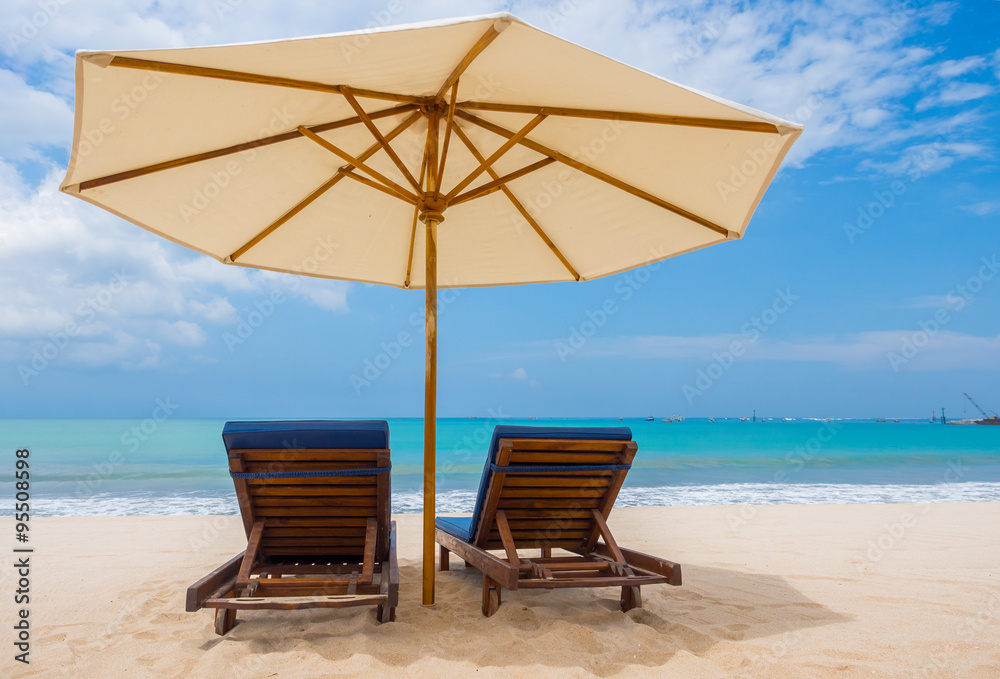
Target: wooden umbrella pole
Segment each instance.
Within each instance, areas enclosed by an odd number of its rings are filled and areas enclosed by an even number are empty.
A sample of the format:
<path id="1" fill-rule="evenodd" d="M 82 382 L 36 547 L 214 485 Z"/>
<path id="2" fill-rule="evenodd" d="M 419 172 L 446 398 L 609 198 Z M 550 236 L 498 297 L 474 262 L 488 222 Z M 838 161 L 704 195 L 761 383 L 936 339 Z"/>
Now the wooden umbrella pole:
<path id="1" fill-rule="evenodd" d="M 435 572 L 435 527 L 436 419 L 437 343 L 437 226 L 443 219 L 441 212 L 426 210 L 419 215 L 426 226 L 425 325 L 426 333 L 425 376 L 424 445 L 423 550 L 422 554 L 423 570 L 422 605 L 434 606 Z"/>

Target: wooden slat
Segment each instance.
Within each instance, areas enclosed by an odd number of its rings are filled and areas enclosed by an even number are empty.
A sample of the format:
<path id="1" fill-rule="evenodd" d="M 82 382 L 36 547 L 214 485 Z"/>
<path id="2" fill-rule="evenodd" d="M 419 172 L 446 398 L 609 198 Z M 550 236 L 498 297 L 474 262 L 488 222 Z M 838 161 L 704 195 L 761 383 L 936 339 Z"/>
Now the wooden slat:
<path id="1" fill-rule="evenodd" d="M 526 529 L 510 529 L 511 536 L 515 543 L 518 544 L 525 540 L 575 540 L 579 541 L 588 537 L 591 531 L 587 528 L 571 529 L 536 530 Z M 491 531 L 490 536 L 490 541 L 500 540 L 502 543 L 503 535 L 500 531 Z"/>
<path id="2" fill-rule="evenodd" d="M 233 478 L 233 481 L 238 503 L 247 537 L 249 538 L 253 525 L 257 518 L 255 515 L 246 480 Z M 245 471 L 241 457 L 229 457 L 229 463 L 230 471 L 240 473 Z"/>
<path id="3" fill-rule="evenodd" d="M 110 61 L 110 66 L 224 80 L 254 84 L 341 94 L 343 90 L 342 86 L 252 73 L 148 60 L 129 57 L 116 56 Z M 353 94 L 366 98 L 418 104 L 427 103 L 426 97 L 386 92 L 375 90 L 352 88 Z"/>
<path id="4" fill-rule="evenodd" d="M 377 475 L 371 476 L 331 477 L 298 477 L 276 478 L 252 479 L 250 482 L 255 488 L 267 486 L 274 487 L 286 487 L 292 485 L 327 486 L 336 487 L 338 479 L 350 479 L 350 485 L 361 484 L 365 483 L 367 479 L 371 479 L 374 485 Z"/>
<path id="5" fill-rule="evenodd" d="M 82 191 L 157 172 L 238 153 L 277 143 L 302 138 L 298 129 L 205 152 L 194 154 L 91 179 L 80 183 L 79 188 Z M 311 126 L 308 128 L 317 133 L 328 131 L 361 123 L 361 119 L 355 116 L 343 120 Z M 388 117 L 411 111 L 417 106 L 410 104 L 402 105 L 369 114 L 374 118 Z M 419 111 L 415 115 L 419 118 Z"/>
<path id="6" fill-rule="evenodd" d="M 590 452 L 621 453 L 629 442 L 622 441 L 587 440 L 565 439 L 529 439 L 502 439 L 512 441 L 512 449 L 519 452 L 530 451 L 538 451 L 545 452 L 554 450 L 570 452 Z"/>
<path id="7" fill-rule="evenodd" d="M 365 545 L 365 535 L 359 536 L 341 536 L 323 537 L 319 536 L 269 537 L 264 538 L 263 547 L 269 551 L 280 548 L 285 552 L 290 548 L 300 547 L 304 549 L 327 547 L 354 547 L 360 553 Z"/>
<path id="8" fill-rule="evenodd" d="M 293 497 L 316 496 L 321 497 L 328 496 L 332 497 L 345 496 L 367 496 L 376 494 L 376 485 L 373 478 L 372 483 L 365 485 L 302 485 L 290 484 L 279 486 L 262 486 L 254 484 L 250 485 L 251 496 L 255 498 L 272 497 Z M 342 478 L 364 478 L 362 477 L 338 477 Z"/>
<path id="9" fill-rule="evenodd" d="M 780 134 L 780 130 L 772 123 L 671 115 L 560 107 L 526 105 L 473 101 L 466 101 L 458 104 L 459 109 L 492 111 L 596 119 L 648 123 L 716 129 Z"/>
<path id="10" fill-rule="evenodd" d="M 512 451 L 510 464 L 517 465 L 535 466 L 550 464 L 558 466 L 563 465 L 607 465 L 618 464 L 619 458 L 617 453 L 564 451 L 556 449 L 552 452 L 544 452 L 517 450 Z"/>
<path id="11" fill-rule="evenodd" d="M 326 528 L 331 526 L 331 521 L 326 517 L 276 517 L 268 520 L 268 529 L 281 528 L 301 528 L 305 529 L 322 528 Z M 367 516 L 359 516 L 347 515 L 339 518 L 336 522 L 336 526 L 349 527 L 365 527 L 367 523 Z"/>
<path id="12" fill-rule="evenodd" d="M 377 505 L 377 499 L 374 495 L 356 496 L 339 496 L 334 495 L 326 497 L 269 497 L 257 498 L 253 501 L 258 509 L 268 507 L 327 507 L 331 506 L 354 507 L 370 507 L 374 509 Z"/>
<path id="13" fill-rule="evenodd" d="M 321 592 L 314 596 L 281 597 L 227 598 L 217 598 L 206 601 L 206 606 L 242 610 L 292 610 L 318 608 L 338 608 L 368 605 L 377 605 L 385 602 L 385 597 L 378 594 L 367 594 L 328 596 Z"/>
<path id="14" fill-rule="evenodd" d="M 389 473 L 384 473 L 377 476 L 376 500 L 377 541 L 375 543 L 374 557 L 381 562 L 387 558 L 389 547 L 389 528 L 391 516 L 391 478 Z M 389 450 L 378 452 L 376 467 L 385 468 L 391 466 Z"/>
<path id="15" fill-rule="evenodd" d="M 353 461 L 374 462 L 380 452 L 389 452 L 384 449 L 372 449 L 368 448 L 354 449 L 325 449 L 311 448 L 305 449 L 235 449 L 230 451 L 230 455 L 237 454 L 247 462 L 270 461 L 292 462 L 296 464 L 309 462 L 326 461 Z"/>
<path id="16" fill-rule="evenodd" d="M 237 555 L 218 568 L 188 587 L 186 598 L 186 611 L 193 612 L 201 609 L 203 601 L 228 583 L 235 583 L 245 552 Z"/>
<path id="17" fill-rule="evenodd" d="M 476 546 L 458 539 L 436 528 L 435 533 L 436 542 L 454 553 L 479 570 L 486 576 L 510 589 L 517 589 L 518 568 Z"/>
<path id="18" fill-rule="evenodd" d="M 735 234 L 723 227 L 680 207 L 577 160 L 567 155 L 523 137 L 518 143 L 539 153 L 553 157 L 557 160 L 577 170 L 660 207 L 705 227 L 727 238 Z M 455 115 L 508 139 L 517 134 L 502 127 L 459 109 Z"/>
<path id="19" fill-rule="evenodd" d="M 600 507 L 601 503 L 599 499 L 591 498 L 524 499 L 520 498 L 509 498 L 501 496 L 497 506 L 502 509 L 588 509 Z"/>
<path id="20" fill-rule="evenodd" d="M 623 484 L 627 474 L 626 470 L 615 472 L 605 495 L 599 507 L 599 511 L 606 520 L 614 506 L 618 494 Z M 627 441 L 623 447 L 619 462 L 623 464 L 630 465 L 634 459 L 637 449 L 637 444 L 633 441 Z M 594 548 L 600 531 L 596 524 L 586 545 L 587 550 Z"/>
<path id="21" fill-rule="evenodd" d="M 258 518 L 265 517 L 287 518 L 296 517 L 369 517 L 375 514 L 375 506 L 363 507 L 351 507 L 306 507 L 300 508 L 278 507 L 260 507 L 256 513 Z"/>
<path id="22" fill-rule="evenodd" d="M 506 487 L 503 492 L 503 496 L 509 498 L 555 498 L 559 497 L 568 498 L 576 497 L 587 498 L 596 498 L 604 496 L 606 490 L 599 488 L 548 488 L 542 487 L 518 488 Z"/>
<path id="23" fill-rule="evenodd" d="M 237 588 L 245 586 L 249 583 L 251 573 L 257 559 L 265 526 L 265 522 L 261 520 L 257 520 L 253 525 L 248 541 L 248 545 L 243 558 L 240 570 L 237 576 L 236 583 Z"/>
<path id="24" fill-rule="evenodd" d="M 519 565 L 520 561 L 516 550 L 515 541 L 511 533 L 511 530 L 508 524 L 506 516 L 502 510 L 496 511 L 496 519 L 497 531 L 506 553 L 508 562 L 514 565 Z"/>
<path id="25" fill-rule="evenodd" d="M 473 538 L 473 543 L 481 547 L 484 545 L 494 522 L 494 516 L 500 500 L 506 474 L 502 472 L 495 472 L 490 475 L 490 479 L 484 499 L 477 524 L 476 534 Z M 503 467 L 508 465 L 511 452 L 511 443 L 500 440 L 496 461 L 496 465 Z"/>
<path id="26" fill-rule="evenodd" d="M 572 549 L 580 549 L 583 543 L 582 539 L 551 540 L 547 538 L 538 540 L 521 539 L 518 544 L 524 549 L 544 546 L 547 547 L 555 547 L 569 550 Z M 498 540 L 491 540 L 486 543 L 485 549 L 494 550 L 504 550 L 502 541 Z"/>
<path id="27" fill-rule="evenodd" d="M 371 583 L 373 578 L 375 557 L 377 543 L 378 523 L 374 517 L 368 520 L 364 542 L 364 555 L 362 572 L 360 581 L 363 585 Z"/>
<path id="28" fill-rule="evenodd" d="M 641 586 L 666 582 L 663 577 L 657 576 L 625 576 L 561 578 L 557 576 L 553 579 L 537 580 L 520 580 L 517 587 L 524 589 L 531 588 L 546 588 L 601 587 Z"/>
<path id="29" fill-rule="evenodd" d="M 547 473 L 539 476 L 517 475 L 510 475 L 505 482 L 505 487 L 510 488 L 551 487 L 592 488 L 606 488 L 611 478 L 611 473 L 600 476 L 589 476 L 579 475 L 565 476 Z"/>
<path id="30" fill-rule="evenodd" d="M 341 526 L 338 521 L 338 525 L 329 525 L 321 527 L 305 528 L 276 527 L 269 524 L 267 540 L 291 538 L 308 538 L 306 539 L 329 537 L 351 537 L 362 539 L 366 534 L 366 526 Z"/>

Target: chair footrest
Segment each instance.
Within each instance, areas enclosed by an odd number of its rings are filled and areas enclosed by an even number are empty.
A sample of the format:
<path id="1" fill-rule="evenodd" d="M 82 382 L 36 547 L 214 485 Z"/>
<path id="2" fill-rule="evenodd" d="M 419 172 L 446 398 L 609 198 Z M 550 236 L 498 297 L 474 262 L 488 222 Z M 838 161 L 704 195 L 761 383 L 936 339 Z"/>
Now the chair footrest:
<path id="1" fill-rule="evenodd" d="M 348 595 L 313 596 L 244 597 L 230 597 L 214 598 L 206 600 L 203 605 L 208 608 L 221 608 L 247 610 L 260 609 L 279 609 L 284 610 L 318 608 L 335 608 L 372 605 L 380 605 L 388 603 L 388 596 L 383 594 L 355 595 Z"/>

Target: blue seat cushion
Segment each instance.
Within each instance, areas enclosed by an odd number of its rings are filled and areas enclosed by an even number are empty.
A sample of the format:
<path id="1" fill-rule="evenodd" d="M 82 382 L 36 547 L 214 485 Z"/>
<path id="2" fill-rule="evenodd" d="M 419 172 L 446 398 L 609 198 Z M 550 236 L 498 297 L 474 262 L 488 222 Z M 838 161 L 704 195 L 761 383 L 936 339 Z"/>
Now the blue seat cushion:
<path id="1" fill-rule="evenodd" d="M 435 526 L 447 533 L 466 542 L 471 542 L 471 533 L 472 517 L 437 517 L 435 520 Z"/>
<path id="2" fill-rule="evenodd" d="M 235 449 L 315 449 L 319 448 L 342 449 L 389 449 L 389 424 L 383 420 L 352 421 L 346 420 L 312 420 L 308 421 L 244 421 L 226 422 L 222 435 L 227 451 Z"/>
<path id="3" fill-rule="evenodd" d="M 509 425 L 497 425 L 494 430 L 475 505 L 468 530 L 469 540 L 475 533 L 479 517 L 492 474 L 488 464 L 496 461 L 499 450 L 499 440 L 504 439 L 588 439 L 614 441 L 632 441 L 632 431 L 627 427 L 548 427 Z"/>

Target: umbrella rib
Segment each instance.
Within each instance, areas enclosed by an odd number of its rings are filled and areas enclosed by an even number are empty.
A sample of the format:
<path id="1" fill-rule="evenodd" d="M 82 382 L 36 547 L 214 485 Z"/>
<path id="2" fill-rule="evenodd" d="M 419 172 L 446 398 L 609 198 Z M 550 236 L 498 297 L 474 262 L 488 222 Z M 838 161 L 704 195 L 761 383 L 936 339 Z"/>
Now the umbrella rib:
<path id="1" fill-rule="evenodd" d="M 343 94 L 343 86 L 260 74 L 140 59 L 130 57 L 114 56 L 107 65 L 118 67 L 208 78 L 262 85 L 274 86 L 339 94 Z M 428 101 L 427 97 L 353 88 L 355 94 L 362 97 L 408 103 L 422 104 Z M 90 55 L 89 61 L 100 63 L 99 58 L 107 55 Z"/>
<path id="2" fill-rule="evenodd" d="M 337 173 L 318 188 L 229 256 L 229 261 L 234 262 L 240 257 L 273 232 L 288 221 L 340 181 L 345 176 L 350 176 L 353 172 L 354 168 L 350 166 L 344 166 L 339 169 Z M 407 117 L 386 136 L 387 140 L 393 139 L 411 126 L 421 115 L 418 111 Z M 363 161 L 375 154 L 382 147 L 378 144 L 374 144 L 358 157 Z"/>
<path id="3" fill-rule="evenodd" d="M 510 19 L 496 19 L 467 53 L 440 87 L 435 99 L 440 100 L 445 92 L 454 85 L 476 57 L 480 55 L 511 23 Z"/>
<path id="4" fill-rule="evenodd" d="M 501 177 L 494 172 L 489 172 L 494 180 L 482 185 L 457 196 L 447 204 L 449 207 L 457 205 L 495 192 L 501 189 L 501 187 L 509 182 L 542 168 L 556 161 L 553 157 L 547 157 L 543 159 Z"/>
<path id="5" fill-rule="evenodd" d="M 526 138 L 522 138 L 519 143 L 539 153 L 550 156 L 563 163 L 577 170 L 694 222 L 728 238 L 738 234 L 634 186 L 574 159 L 555 150 Z M 496 134 L 511 139 L 515 133 L 460 109 L 456 113 L 459 117 Z"/>
<path id="6" fill-rule="evenodd" d="M 376 181 L 364 176 L 351 172 L 353 173 L 345 173 L 345 176 L 384 193 L 410 204 L 416 204 L 416 199 L 412 200 L 405 197 L 398 192 Z"/>
<path id="7" fill-rule="evenodd" d="M 360 118 L 376 140 L 384 149 L 387 154 L 403 175 L 415 190 L 420 193 L 421 189 L 415 178 L 379 130 L 365 110 L 361 106 L 353 94 L 350 88 L 344 87 L 343 95 Z"/>
<path id="8" fill-rule="evenodd" d="M 276 143 L 301 138 L 302 134 L 297 129 L 291 131 L 238 144 L 223 148 L 170 160 L 85 181 L 79 184 L 79 190 L 82 191 L 133 178 L 202 161 L 214 159 Z M 360 117 L 356 116 L 338 121 L 312 126 L 308 129 L 318 133 L 349 126 L 362 122 Z M 372 119 L 387 117 L 414 110 L 418 107 L 412 103 L 386 109 L 370 114 Z"/>
<path id="9" fill-rule="evenodd" d="M 299 130 L 302 134 L 322 147 L 338 156 L 356 168 L 364 172 L 380 182 L 386 187 L 392 190 L 408 202 L 417 203 L 417 197 L 409 192 L 401 186 L 370 167 L 363 161 L 355 157 L 323 138 L 304 127 L 300 125 Z"/>
<path id="10" fill-rule="evenodd" d="M 538 223 L 528 212 L 506 184 L 499 184 L 500 189 L 523 217 L 532 227 L 537 234 L 574 278 L 580 282 L 581 276 L 547 235 Z M 483 157 L 471 140 L 461 128 L 456 125 L 455 132 L 473 155 L 481 161 Z M 499 179 L 491 166 L 488 171 L 495 180 Z"/>
<path id="11" fill-rule="evenodd" d="M 439 164 L 437 171 L 437 176 L 442 177 L 444 172 L 454 120 L 454 115 L 456 106 L 458 86 L 458 80 L 456 80 L 453 85 L 446 118 L 445 132 Z"/>
<path id="12" fill-rule="evenodd" d="M 479 166 L 449 192 L 445 197 L 445 202 L 449 202 L 454 199 L 457 194 L 483 172 L 489 168 L 501 157 L 514 146 L 521 141 L 547 117 L 543 114 L 537 115 L 516 133 L 511 133 L 507 141 L 488 158 L 482 160 Z M 546 153 L 542 155 L 553 155 Z"/>
<path id="13" fill-rule="evenodd" d="M 779 128 L 772 123 L 670 115 L 623 112 L 616 111 L 497 103 L 474 101 L 466 101 L 457 105 L 468 110 L 476 110 L 520 113 L 609 120 L 628 122 L 657 123 L 671 125 L 780 134 Z"/>
<path id="14" fill-rule="evenodd" d="M 406 272 L 404 283 L 404 288 L 408 289 L 410 285 L 417 224 L 420 210 L 420 205 L 415 205 L 414 210 L 411 231 Z M 422 160 L 419 178 L 419 182 L 423 185 L 424 180 L 427 167 L 427 159 L 426 154 Z"/>

